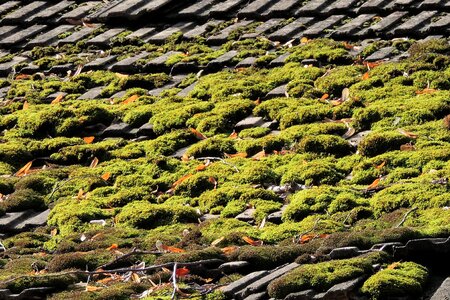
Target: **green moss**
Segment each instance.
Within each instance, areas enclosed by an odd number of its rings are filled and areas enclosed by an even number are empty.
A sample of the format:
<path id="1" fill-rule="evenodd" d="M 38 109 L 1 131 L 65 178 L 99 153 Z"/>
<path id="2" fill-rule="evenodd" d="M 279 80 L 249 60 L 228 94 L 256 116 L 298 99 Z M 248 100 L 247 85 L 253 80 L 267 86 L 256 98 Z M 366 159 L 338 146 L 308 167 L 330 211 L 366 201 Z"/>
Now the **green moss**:
<path id="1" fill-rule="evenodd" d="M 325 76 L 318 78 L 315 82 L 315 87 L 322 91 L 335 96 L 339 97 L 341 94 L 343 89 L 349 87 L 353 84 L 361 80 L 361 76 L 364 69 L 358 66 L 341 66 L 343 67 L 338 67 L 332 70 Z"/>
<path id="2" fill-rule="evenodd" d="M 195 222 L 198 217 L 196 210 L 192 208 L 183 206 L 151 204 L 145 201 L 135 201 L 124 206 L 121 212 L 116 216 L 117 224 L 124 224 L 141 228 L 154 228 L 158 226 L 172 224 L 178 222 Z"/>
<path id="3" fill-rule="evenodd" d="M 45 208 L 44 198 L 38 193 L 31 189 L 26 188 L 22 189 L 16 191 L 8 196 L 6 200 L 2 201 L 0 204 L 3 209 L 9 212 L 14 212 L 21 211 L 29 209 L 33 209 L 40 210 Z"/>
<path id="4" fill-rule="evenodd" d="M 226 153 L 235 153 L 234 142 L 232 139 L 220 136 L 215 136 L 217 137 L 212 137 L 198 142 L 189 148 L 185 154 L 189 157 L 208 157 L 206 156 L 222 157 Z"/>
<path id="5" fill-rule="evenodd" d="M 77 252 L 69 253 L 54 255 L 47 265 L 49 272 L 57 272 L 69 269 L 90 270 L 94 269 L 99 266 L 103 264 L 108 262 L 112 257 L 110 253 L 106 251 L 102 252 L 95 252 L 81 253 Z"/>
<path id="6" fill-rule="evenodd" d="M 271 282 L 268 287 L 268 292 L 271 297 L 282 298 L 291 293 L 300 291 L 311 288 L 317 291 L 323 291 L 338 283 L 353 279 L 373 270 L 372 265 L 386 260 L 386 255 L 382 253 L 373 253 L 361 256 L 356 258 L 313 264 L 308 264 L 300 266 L 287 274 Z"/>
<path id="7" fill-rule="evenodd" d="M 287 168 L 282 176 L 281 181 L 282 184 L 289 183 L 294 183 L 303 184 L 308 186 L 313 185 L 330 184 L 334 184 L 338 182 L 345 177 L 345 173 L 340 169 L 336 167 L 336 164 L 329 160 L 315 160 L 311 162 L 300 162 L 293 164 Z"/>
<path id="8" fill-rule="evenodd" d="M 314 39 L 305 44 L 294 47 L 292 55 L 288 57 L 287 61 L 292 62 L 300 62 L 305 59 L 316 59 L 325 63 L 339 63 L 341 64 L 350 62 L 351 58 L 348 52 L 345 48 L 343 43 L 335 41 L 328 39 Z"/>
<path id="9" fill-rule="evenodd" d="M 347 141 L 340 137 L 332 135 L 317 135 L 313 136 L 308 136 L 303 138 L 300 142 L 298 146 L 298 150 L 302 152 L 311 152 L 321 154 L 332 154 L 338 157 L 346 156 L 351 152 L 352 148 L 350 144 Z"/>
<path id="10" fill-rule="evenodd" d="M 254 127 L 256 128 L 251 128 L 245 129 L 239 132 L 239 137 L 244 139 L 247 138 L 258 138 L 262 137 L 266 135 L 271 131 L 269 128 L 261 127 Z"/>
<path id="11" fill-rule="evenodd" d="M 274 172 L 272 168 L 268 167 L 264 162 L 254 162 L 246 167 L 246 168 L 236 175 L 236 180 L 241 183 L 246 184 L 259 184 L 264 185 L 276 184 L 279 180 L 279 176 Z"/>
<path id="12" fill-rule="evenodd" d="M 371 276 L 370 278 L 365 281 L 361 289 L 361 291 L 369 295 L 373 299 L 383 299 L 387 297 L 415 296 L 422 293 L 425 284 L 428 276 L 428 271 L 425 267 L 413 262 L 400 262 L 393 264 Z"/>
<path id="13" fill-rule="evenodd" d="M 183 253 L 172 253 L 161 256 L 154 262 L 157 264 L 161 264 L 171 262 L 190 262 L 208 259 L 223 259 L 224 255 L 220 248 L 207 248 L 200 250 L 196 250 L 190 251 Z"/>
<path id="14" fill-rule="evenodd" d="M 396 150 L 400 149 L 400 146 L 407 143 L 412 140 L 410 138 L 397 132 L 376 132 L 368 135 L 362 140 L 358 146 L 358 151 L 360 155 L 372 157 L 383 153 L 389 151 Z"/>

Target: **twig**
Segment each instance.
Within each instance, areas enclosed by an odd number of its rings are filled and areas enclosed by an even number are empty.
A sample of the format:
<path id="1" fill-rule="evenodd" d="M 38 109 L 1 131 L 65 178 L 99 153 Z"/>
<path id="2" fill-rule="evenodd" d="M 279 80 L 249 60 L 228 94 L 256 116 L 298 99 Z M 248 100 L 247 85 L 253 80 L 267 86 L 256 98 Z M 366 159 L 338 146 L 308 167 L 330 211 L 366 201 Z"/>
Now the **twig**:
<path id="1" fill-rule="evenodd" d="M 293 242 L 297 244 L 298 243 L 299 243 L 304 235 L 308 234 L 316 229 L 317 226 L 320 220 L 322 220 L 319 218 L 321 217 L 317 218 L 312 228 L 301 234 L 299 236 L 296 240 L 294 236 L 294 238 Z"/>
<path id="2" fill-rule="evenodd" d="M 397 227 L 394 228 L 398 228 L 403 225 L 403 224 L 406 220 L 409 215 L 410 214 L 414 211 L 417 210 L 417 207 L 414 207 L 412 208 L 406 212 L 399 224 L 395 226 Z"/>
<path id="3" fill-rule="evenodd" d="M 176 276 L 177 266 L 177 262 L 175 262 L 173 268 L 173 272 L 172 276 L 173 280 L 173 294 L 172 292 L 171 300 L 174 300 L 176 298 L 176 294 L 178 287 L 177 288 Z"/>
<path id="4" fill-rule="evenodd" d="M 167 263 L 137 269 L 132 267 L 130 268 L 123 268 L 108 270 L 85 271 L 79 270 L 50 274 L 43 275 L 40 277 L 50 277 L 68 275 L 93 275 L 111 273 L 141 272 L 144 272 L 161 268 L 170 268 L 174 266 L 175 262 L 171 262 Z M 175 263 L 179 266 L 185 267 L 207 264 L 219 264 L 225 262 L 221 259 L 207 259 L 193 262 L 181 262 Z M 19 279 L 31 277 L 36 277 L 36 275 L 23 275 L 4 281 L 0 281 L 0 286 L 11 283 Z"/>
<path id="5" fill-rule="evenodd" d="M 97 270 L 100 269 L 105 269 L 117 263 L 117 262 L 134 255 L 151 254 L 157 255 L 160 254 L 164 254 L 163 252 L 157 251 L 143 251 L 138 249 L 134 247 L 131 251 L 116 258 L 110 262 L 104 264 L 96 268 Z"/>
<path id="6" fill-rule="evenodd" d="M 218 160 L 227 165 L 233 167 L 235 171 L 239 173 L 240 172 L 238 168 L 234 165 L 226 161 L 222 158 L 218 157 L 202 157 L 198 158 L 195 159 L 199 160 Z"/>
<path id="7" fill-rule="evenodd" d="M 106 184 L 108 182 L 106 181 L 99 176 L 95 175 L 83 175 L 81 176 L 77 176 L 69 178 L 66 179 L 61 181 L 56 184 L 55 185 L 52 191 L 48 197 L 49 197 L 48 200 L 52 200 L 51 199 L 56 191 L 58 191 L 62 186 L 71 181 L 76 179 L 87 178 L 98 178 L 102 179 Z"/>

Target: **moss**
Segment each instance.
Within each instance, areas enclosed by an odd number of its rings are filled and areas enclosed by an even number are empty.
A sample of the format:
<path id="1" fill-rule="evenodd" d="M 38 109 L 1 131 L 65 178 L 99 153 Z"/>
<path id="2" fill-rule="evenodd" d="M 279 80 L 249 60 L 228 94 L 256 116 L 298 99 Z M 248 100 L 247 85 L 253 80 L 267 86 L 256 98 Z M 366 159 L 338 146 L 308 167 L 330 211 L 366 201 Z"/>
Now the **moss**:
<path id="1" fill-rule="evenodd" d="M 323 291 L 338 283 L 353 279 L 366 273 L 373 271 L 372 265 L 386 260 L 386 255 L 382 253 L 373 253 L 361 256 L 356 258 L 311 264 L 302 265 L 285 275 L 271 282 L 268 287 L 268 292 L 271 297 L 282 298 L 291 293 L 300 291 L 311 288 L 317 291 Z"/>
<path id="2" fill-rule="evenodd" d="M 236 174 L 236 178 L 238 182 L 245 184 L 259 184 L 263 185 L 276 184 L 279 180 L 279 176 L 269 167 L 262 162 L 255 162 L 248 166 L 240 173 Z"/>
<path id="3" fill-rule="evenodd" d="M 69 253 L 54 255 L 47 265 L 49 272 L 58 272 L 69 269 L 90 270 L 94 269 L 99 266 L 103 264 L 108 262 L 112 258 L 110 253 L 106 251 L 102 252 L 95 252 L 81 253 L 77 252 Z"/>
<path id="4" fill-rule="evenodd" d="M 362 292 L 367 294 L 373 299 L 383 299 L 386 297 L 414 296 L 422 293 L 425 284 L 428 276 L 428 271 L 425 267 L 413 262 L 399 262 L 392 264 L 385 269 L 378 272 L 365 281 L 361 289 Z"/>
<path id="5" fill-rule="evenodd" d="M 81 279 L 79 277 L 73 274 L 57 274 L 53 276 L 39 275 L 21 277 L 17 279 L 6 284 L 0 284 L 1 287 L 9 289 L 12 293 L 19 293 L 25 289 L 33 288 L 38 287 L 47 287 L 51 286 L 56 290 L 61 290 L 65 289 L 70 285 L 76 283 Z"/>
<path id="6" fill-rule="evenodd" d="M 410 138 L 397 132 L 376 132 L 368 135 L 362 140 L 358 146 L 358 151 L 360 155 L 372 157 L 383 153 L 389 151 L 396 150 L 400 149 L 400 146 L 407 143 L 411 141 Z"/>
<path id="7" fill-rule="evenodd" d="M 329 107 L 322 104 L 315 105 L 309 105 L 301 106 L 289 112 L 285 111 L 283 115 L 279 118 L 280 125 L 280 129 L 285 129 L 294 125 L 310 123 L 325 120 L 323 119 L 332 117 L 332 111 Z"/>
<path id="8" fill-rule="evenodd" d="M 9 212 L 14 212 L 21 211 L 29 209 L 34 209 L 39 210 L 45 208 L 44 198 L 38 193 L 31 189 L 22 189 L 18 190 L 11 194 L 3 201 L 1 203 L 2 208 Z"/>
<path id="9" fill-rule="evenodd" d="M 220 213 L 221 217 L 227 218 L 234 217 L 243 212 L 246 208 L 247 207 L 246 202 L 238 200 L 233 200 L 228 202 L 224 208 L 222 209 Z"/>
<path id="10" fill-rule="evenodd" d="M 198 217 L 196 210 L 189 207 L 183 206 L 151 204 L 145 201 L 135 201 L 124 206 L 120 213 L 116 217 L 117 224 L 124 224 L 140 228 L 154 228 L 163 225 L 172 224 L 178 222 L 195 222 Z"/>
<path id="11" fill-rule="evenodd" d="M 271 131 L 269 128 L 261 127 L 254 127 L 256 128 L 251 128 L 245 129 L 239 132 L 239 137 L 244 139 L 247 138 L 258 138 L 262 137 L 266 135 Z"/>
<path id="12" fill-rule="evenodd" d="M 198 142 L 189 148 L 185 154 L 189 157 L 204 157 L 209 156 L 222 157 L 226 153 L 235 153 L 234 142 L 232 139 L 219 136 L 215 136 L 217 137 L 212 137 Z"/>
<path id="13" fill-rule="evenodd" d="M 256 229 L 246 222 L 240 221 L 236 219 L 224 219 L 220 218 L 220 219 L 211 220 L 203 222 L 200 227 L 201 232 L 206 241 L 210 243 L 215 240 L 222 237 L 226 240 L 233 237 L 238 233 L 253 236 L 257 235 Z M 236 244 L 236 240 L 233 240 L 232 244 Z M 239 234 L 239 239 L 242 243 L 242 240 Z M 225 242 L 222 244 L 226 244 Z"/>
<path id="14" fill-rule="evenodd" d="M 317 135 L 313 136 L 308 136 L 303 138 L 300 142 L 298 146 L 298 150 L 304 152 L 311 152 L 321 154 L 333 154 L 337 157 L 340 157 L 348 155 L 352 149 L 350 145 L 347 141 L 340 137 L 332 135 Z"/>
<path id="15" fill-rule="evenodd" d="M 273 201 L 269 201 L 260 199 L 255 199 L 250 202 L 250 204 L 255 208 L 255 212 L 254 216 L 256 221 L 260 222 L 271 213 L 275 212 L 280 210 L 282 206 L 282 203 Z"/>
<path id="16" fill-rule="evenodd" d="M 343 89 L 349 87 L 353 84 L 361 80 L 361 75 L 364 68 L 357 66 L 341 66 L 343 67 L 338 67 L 330 71 L 327 76 L 323 76 L 319 78 L 315 81 L 315 87 L 324 92 L 338 97 L 341 95 Z"/>
<path id="17" fill-rule="evenodd" d="M 338 182 L 345 177 L 345 173 L 343 171 L 336 167 L 336 164 L 329 160 L 315 160 L 311 162 L 300 162 L 296 164 L 293 164 L 286 170 L 281 179 L 282 184 L 290 183 L 294 183 L 303 184 L 309 186 L 313 185 L 330 184 L 334 184 Z"/>
<path id="18" fill-rule="evenodd" d="M 215 180 L 213 177 L 209 176 L 199 173 L 198 173 L 191 176 L 182 182 L 178 185 L 176 187 L 174 191 L 176 195 L 180 195 L 188 197 L 197 197 L 202 193 L 208 190 L 215 188 Z"/>
<path id="19" fill-rule="evenodd" d="M 305 59 L 316 59 L 322 62 L 327 63 L 338 63 L 342 64 L 350 62 L 351 58 L 348 52 L 345 48 L 343 43 L 335 41 L 328 39 L 314 39 L 305 44 L 301 44 L 293 49 L 293 54 L 288 57 L 287 61 L 292 62 L 300 62 Z"/>
<path id="20" fill-rule="evenodd" d="M 208 259 L 224 259 L 224 255 L 222 251 L 218 248 L 210 247 L 212 248 L 207 248 L 200 250 L 196 250 L 190 251 L 183 253 L 171 253 L 160 256 L 155 262 L 157 264 L 161 264 L 171 262 L 190 262 Z"/>

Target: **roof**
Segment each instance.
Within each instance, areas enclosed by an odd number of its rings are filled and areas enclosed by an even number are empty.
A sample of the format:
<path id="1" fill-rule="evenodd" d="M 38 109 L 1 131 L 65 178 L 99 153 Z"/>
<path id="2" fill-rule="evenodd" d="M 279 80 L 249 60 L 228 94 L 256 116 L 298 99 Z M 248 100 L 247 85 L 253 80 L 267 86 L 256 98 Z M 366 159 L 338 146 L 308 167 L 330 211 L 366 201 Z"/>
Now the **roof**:
<path id="1" fill-rule="evenodd" d="M 449 294 L 449 272 L 445 262 L 449 252 L 450 98 L 449 32 L 450 4 L 443 0 L 395 0 L 225 1 L 118 0 L 112 1 L 3 1 L 0 10 L 0 299 L 82 299 L 127 298 L 164 299 L 174 298 L 237 299 L 356 299 L 396 297 L 442 299 Z"/>

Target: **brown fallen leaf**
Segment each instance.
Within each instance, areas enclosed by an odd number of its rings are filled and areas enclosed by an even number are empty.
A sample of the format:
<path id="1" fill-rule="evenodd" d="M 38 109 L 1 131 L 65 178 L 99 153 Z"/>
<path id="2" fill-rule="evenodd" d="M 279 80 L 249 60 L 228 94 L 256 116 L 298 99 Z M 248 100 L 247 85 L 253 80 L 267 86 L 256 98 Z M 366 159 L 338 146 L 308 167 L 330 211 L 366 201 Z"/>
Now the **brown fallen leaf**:
<path id="1" fill-rule="evenodd" d="M 405 130 L 400 128 L 401 129 L 398 129 L 399 132 L 404 135 L 410 138 L 411 138 L 415 139 L 419 137 L 419 135 Z"/>
<path id="2" fill-rule="evenodd" d="M 400 150 L 403 151 L 412 151 L 416 150 L 415 146 L 409 143 L 405 144 L 404 144 L 400 146 Z"/>
<path id="3" fill-rule="evenodd" d="M 422 90 L 417 90 L 416 93 L 417 95 L 426 94 L 431 94 L 437 91 L 435 90 L 437 89 L 429 88 L 428 87 Z"/>
<path id="4" fill-rule="evenodd" d="M 186 267 L 181 267 L 183 268 L 178 268 L 175 273 L 177 275 L 175 276 L 182 277 L 188 275 L 190 272 L 188 268 Z"/>
<path id="5" fill-rule="evenodd" d="M 86 287 L 86 291 L 89 292 L 93 292 L 98 291 L 104 289 L 101 287 L 94 286 L 88 285 Z"/>
<path id="6" fill-rule="evenodd" d="M 50 103 L 52 104 L 56 104 L 61 102 L 64 97 L 64 94 L 60 94 Z"/>
<path id="7" fill-rule="evenodd" d="M 367 72 L 363 74 L 362 79 L 362 80 L 366 80 L 370 78 L 368 77 L 370 77 L 368 72 Z"/>
<path id="8" fill-rule="evenodd" d="M 29 109 L 29 104 L 26 100 L 23 104 L 23 105 L 22 109 L 25 110 Z"/>
<path id="9" fill-rule="evenodd" d="M 300 244 L 304 244 L 308 242 L 313 239 L 318 238 L 325 238 L 329 236 L 328 234 L 305 234 L 301 236 L 299 242 Z"/>
<path id="10" fill-rule="evenodd" d="M 243 236 L 242 239 L 249 244 L 253 246 L 261 246 L 263 243 L 263 241 L 258 241 L 254 240 L 247 236 Z"/>
<path id="11" fill-rule="evenodd" d="M 351 127 L 348 127 L 348 130 L 346 131 L 342 137 L 342 138 L 347 139 L 351 137 L 355 134 L 356 131 L 355 128 Z"/>
<path id="12" fill-rule="evenodd" d="M 259 152 L 252 156 L 252 159 L 255 160 L 259 160 L 264 157 L 266 156 L 265 150 L 263 150 Z"/>
<path id="13" fill-rule="evenodd" d="M 33 163 L 33 161 L 31 161 L 26 164 L 20 169 L 15 173 L 15 176 L 20 177 L 24 176 L 28 174 Z"/>
<path id="14" fill-rule="evenodd" d="M 162 245 L 162 247 L 165 251 L 173 253 L 181 253 L 185 252 L 185 250 L 180 248 L 174 247 L 172 246 Z"/>
<path id="15" fill-rule="evenodd" d="M 50 235 L 53 237 L 57 235 L 58 231 L 58 230 L 59 229 L 55 228 L 51 230 Z"/>
<path id="16" fill-rule="evenodd" d="M 206 169 L 208 167 L 204 164 L 200 164 L 202 165 L 197 166 L 195 170 L 198 171 L 202 171 Z"/>
<path id="17" fill-rule="evenodd" d="M 106 250 L 111 251 L 109 250 L 114 250 L 119 248 L 118 244 L 113 243 L 110 247 L 106 248 Z"/>
<path id="18" fill-rule="evenodd" d="M 90 166 L 90 168 L 94 168 L 98 165 L 99 161 L 97 157 L 94 157 L 94 158 L 91 163 Z"/>
<path id="19" fill-rule="evenodd" d="M 379 185 L 380 179 L 378 178 L 374 180 L 366 189 L 367 190 L 373 189 L 377 187 Z"/>
<path id="20" fill-rule="evenodd" d="M 77 195 L 77 200 L 82 200 L 83 196 L 84 196 L 84 192 L 82 188 L 80 188 Z"/>
<path id="21" fill-rule="evenodd" d="M 238 249 L 238 247 L 236 246 L 229 246 L 227 247 L 221 248 L 221 251 L 226 255 L 228 255 L 232 253 Z"/>
<path id="22" fill-rule="evenodd" d="M 375 170 L 376 169 L 380 170 L 381 169 L 385 166 L 386 162 L 387 161 L 383 161 L 380 165 L 375 166 Z"/>
<path id="23" fill-rule="evenodd" d="M 15 78 L 15 80 L 28 79 L 32 76 L 31 75 L 25 74 L 18 74 Z"/>
<path id="24" fill-rule="evenodd" d="M 174 188 L 184 181 L 194 175 L 192 174 L 188 174 L 182 177 L 172 184 L 172 188 Z"/>
<path id="25" fill-rule="evenodd" d="M 83 141 L 84 140 L 86 144 L 90 144 L 94 141 L 95 137 L 94 136 L 90 136 L 88 137 L 83 137 Z"/>
<path id="26" fill-rule="evenodd" d="M 387 269 L 392 270 L 396 268 L 400 265 L 400 262 L 395 262 L 387 266 Z"/>
<path id="27" fill-rule="evenodd" d="M 344 43 L 343 41 L 343 44 L 344 48 L 348 50 L 351 50 L 355 47 L 349 43 L 345 41 Z"/>
<path id="28" fill-rule="evenodd" d="M 208 181 L 214 185 L 214 189 L 216 189 L 218 184 L 217 180 L 213 177 L 209 177 Z"/>
<path id="29" fill-rule="evenodd" d="M 309 42 L 310 41 L 309 38 L 305 37 L 303 37 L 300 39 L 300 43 L 305 44 Z"/>
<path id="30" fill-rule="evenodd" d="M 129 75 L 118 73 L 116 71 L 115 75 L 120 79 L 125 79 L 129 77 Z"/>
<path id="31" fill-rule="evenodd" d="M 260 103 L 261 105 L 261 99 L 258 97 L 254 102 L 257 107 Z"/>
<path id="32" fill-rule="evenodd" d="M 197 130 L 193 128 L 190 128 L 190 130 L 199 140 L 203 140 L 208 138 Z"/>
<path id="33" fill-rule="evenodd" d="M 325 100 L 329 98 L 329 94 L 326 93 L 322 95 L 320 99 L 323 100 Z"/>
<path id="34" fill-rule="evenodd" d="M 238 137 L 238 136 L 237 132 L 233 131 L 230 135 L 229 138 L 233 139 L 237 139 Z"/>
<path id="35" fill-rule="evenodd" d="M 128 98 L 121 103 L 123 104 L 128 104 L 133 102 L 137 100 L 140 96 L 135 94 L 136 95 L 133 95 Z"/>
<path id="36" fill-rule="evenodd" d="M 233 158 L 238 157 L 245 158 L 247 157 L 247 153 L 243 152 L 238 152 L 240 153 L 232 154 L 224 153 L 224 156 L 228 158 Z"/>
<path id="37" fill-rule="evenodd" d="M 181 160 L 182 161 L 187 162 L 185 161 L 189 161 L 189 157 L 186 153 L 182 155 Z"/>
<path id="38" fill-rule="evenodd" d="M 111 174 L 109 172 L 105 172 L 101 177 L 104 181 L 106 181 L 110 178 Z"/>

